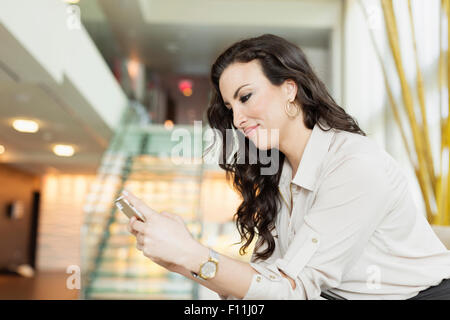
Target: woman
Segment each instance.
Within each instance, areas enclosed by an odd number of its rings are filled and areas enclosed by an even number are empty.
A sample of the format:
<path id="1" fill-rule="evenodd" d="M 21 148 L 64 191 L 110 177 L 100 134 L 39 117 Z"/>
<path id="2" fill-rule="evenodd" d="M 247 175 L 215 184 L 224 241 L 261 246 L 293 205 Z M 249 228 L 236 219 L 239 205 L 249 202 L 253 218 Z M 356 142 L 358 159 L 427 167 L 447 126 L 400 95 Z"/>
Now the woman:
<path id="1" fill-rule="evenodd" d="M 352 117 L 337 105 L 313 71 L 301 49 L 282 38 L 272 35 L 264 35 L 235 43 L 217 58 L 212 67 L 211 76 L 214 92 L 208 112 L 209 123 L 223 137 L 221 166 L 231 177 L 243 200 L 236 213 L 236 222 L 244 244 L 240 251 L 245 250 L 257 235 L 257 241 L 250 263 L 245 263 L 212 251 L 193 239 L 180 217 L 164 212 L 159 215 L 130 193 L 128 197 L 147 218 L 145 223 L 132 219 L 129 224 L 130 231 L 137 236 L 137 247 L 149 258 L 170 270 L 190 278 L 218 293 L 222 299 L 310 299 L 339 297 L 346 299 L 369 299 L 450 298 L 450 253 L 438 239 L 425 218 L 415 207 L 405 176 L 392 158 L 368 139 Z M 249 164 L 252 144 L 269 155 L 269 166 L 258 154 L 256 163 Z M 236 129 L 239 137 L 245 136 L 237 151 L 228 147 L 239 143 L 231 135 L 225 135 L 228 129 Z M 275 162 L 277 169 L 271 175 L 261 173 Z"/>

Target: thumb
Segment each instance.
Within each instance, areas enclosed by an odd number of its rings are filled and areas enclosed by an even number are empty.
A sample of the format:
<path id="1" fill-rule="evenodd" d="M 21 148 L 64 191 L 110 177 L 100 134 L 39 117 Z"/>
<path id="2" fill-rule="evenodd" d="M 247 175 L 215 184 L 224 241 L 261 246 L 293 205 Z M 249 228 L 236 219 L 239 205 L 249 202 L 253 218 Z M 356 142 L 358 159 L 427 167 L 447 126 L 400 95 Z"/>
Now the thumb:
<path id="1" fill-rule="evenodd" d="M 158 213 L 157 212 L 149 207 L 144 202 L 129 191 L 125 189 L 124 189 L 122 193 L 125 198 L 145 217 L 147 221 L 154 215 Z"/>

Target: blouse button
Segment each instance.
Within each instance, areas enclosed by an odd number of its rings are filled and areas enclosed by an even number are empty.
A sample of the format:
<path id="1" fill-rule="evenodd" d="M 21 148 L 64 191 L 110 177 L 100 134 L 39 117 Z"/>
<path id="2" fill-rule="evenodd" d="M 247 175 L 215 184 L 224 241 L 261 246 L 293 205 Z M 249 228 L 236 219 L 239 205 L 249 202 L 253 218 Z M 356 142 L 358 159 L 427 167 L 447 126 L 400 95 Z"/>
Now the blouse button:
<path id="1" fill-rule="evenodd" d="M 315 243 L 319 242 L 318 241 L 316 238 L 312 238 L 312 242 Z"/>
<path id="2" fill-rule="evenodd" d="M 273 275 L 271 275 L 269 276 L 271 280 L 275 280 L 277 278 Z"/>
<path id="3" fill-rule="evenodd" d="M 261 281 L 261 276 L 258 275 L 256 278 L 256 281 L 259 282 Z"/>

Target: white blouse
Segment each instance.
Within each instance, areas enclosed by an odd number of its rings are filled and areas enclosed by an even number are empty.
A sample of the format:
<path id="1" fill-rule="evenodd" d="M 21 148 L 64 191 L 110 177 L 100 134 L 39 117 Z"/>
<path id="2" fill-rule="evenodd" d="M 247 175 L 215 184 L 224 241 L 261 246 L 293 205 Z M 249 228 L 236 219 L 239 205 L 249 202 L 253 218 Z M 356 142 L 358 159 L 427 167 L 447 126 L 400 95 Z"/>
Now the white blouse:
<path id="1" fill-rule="evenodd" d="M 254 275 L 245 299 L 321 299 L 321 291 L 329 290 L 347 299 L 406 299 L 417 295 L 420 291 L 437 284 L 443 279 L 450 278 L 450 253 L 437 237 L 426 219 L 416 208 L 404 173 L 392 157 L 368 138 L 358 134 L 334 130 L 324 131 L 315 125 L 306 146 L 296 174 L 292 180 L 292 170 L 286 158 L 283 165 L 279 188 L 283 199 L 282 206 L 277 216 L 274 232 L 276 247 L 271 257 L 263 261 L 255 261 L 253 252 L 251 265 L 259 274 Z M 294 290 L 289 281 L 281 275 L 280 270 L 294 280 L 297 286 Z M 221 299 L 236 299 L 232 296 L 220 296 Z M 259 250 L 264 250 L 265 244 Z"/>

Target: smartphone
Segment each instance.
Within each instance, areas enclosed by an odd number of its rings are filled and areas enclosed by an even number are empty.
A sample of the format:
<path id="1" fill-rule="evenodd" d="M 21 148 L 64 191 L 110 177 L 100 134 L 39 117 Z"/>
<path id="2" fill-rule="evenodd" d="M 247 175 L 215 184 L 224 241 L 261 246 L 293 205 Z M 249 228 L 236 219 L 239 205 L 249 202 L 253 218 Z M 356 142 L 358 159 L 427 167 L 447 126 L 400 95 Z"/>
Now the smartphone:
<path id="1" fill-rule="evenodd" d="M 143 222 L 145 222 L 145 218 L 143 214 L 138 211 L 127 199 L 122 196 L 121 196 L 115 200 L 115 204 L 117 208 L 130 218 L 134 216 L 135 217 L 139 220 Z"/>

